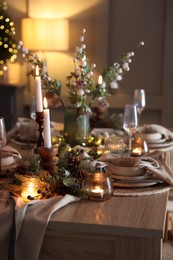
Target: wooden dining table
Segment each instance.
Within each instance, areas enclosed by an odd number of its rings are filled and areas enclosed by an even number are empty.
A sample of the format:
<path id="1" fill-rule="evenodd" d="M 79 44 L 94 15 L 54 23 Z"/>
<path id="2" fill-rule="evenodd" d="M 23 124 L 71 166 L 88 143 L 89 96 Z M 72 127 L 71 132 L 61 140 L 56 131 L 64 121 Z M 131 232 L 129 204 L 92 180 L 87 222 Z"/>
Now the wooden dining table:
<path id="1" fill-rule="evenodd" d="M 61 209 L 54 213 L 49 222 L 42 246 L 39 260 L 57 259 L 60 260 L 116 260 L 162 260 L 162 242 L 164 235 L 166 208 L 168 196 L 168 190 L 157 194 L 146 196 L 124 197 L 116 196 L 104 202 L 82 201 L 73 203 Z"/>
<path id="2" fill-rule="evenodd" d="M 131 196 L 117 196 L 116 194 L 108 200 L 101 202 L 95 202 L 87 200 L 83 200 L 69 204 L 55 212 L 51 217 L 48 224 L 41 249 L 39 260 L 75 260 L 150 260 L 162 260 L 162 244 L 164 236 L 166 216 L 166 210 L 169 193 L 169 187 L 162 189 L 154 194 Z M 26 155 L 32 151 L 20 150 L 18 146 L 13 144 L 8 144 L 21 151 L 21 155 Z"/>

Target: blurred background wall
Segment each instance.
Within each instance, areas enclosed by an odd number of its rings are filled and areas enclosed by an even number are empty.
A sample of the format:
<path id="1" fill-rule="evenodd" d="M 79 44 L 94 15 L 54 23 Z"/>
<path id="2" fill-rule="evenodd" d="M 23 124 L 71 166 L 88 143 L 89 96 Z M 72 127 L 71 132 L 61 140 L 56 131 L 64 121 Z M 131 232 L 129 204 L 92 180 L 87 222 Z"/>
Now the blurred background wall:
<path id="1" fill-rule="evenodd" d="M 125 104 L 133 102 L 133 94 L 135 88 L 144 88 L 146 92 L 146 108 L 142 116 L 142 121 L 148 123 L 158 123 L 169 127 L 173 127 L 173 117 L 170 115 L 173 110 L 173 88 L 172 84 L 173 80 L 172 66 L 173 54 L 173 32 L 172 28 L 173 22 L 173 1 L 169 0 L 98 0 L 48 0 L 8 0 L 8 12 L 15 24 L 17 41 L 22 40 L 21 27 L 22 19 L 27 17 L 37 19 L 67 19 L 69 23 L 69 49 L 64 51 L 54 50 L 35 50 L 42 57 L 48 59 L 48 67 L 51 77 L 61 80 L 63 84 L 62 90 L 62 94 L 66 104 L 69 105 L 65 85 L 66 76 L 73 70 L 73 61 L 74 49 L 79 43 L 82 28 L 86 28 L 87 32 L 86 34 L 87 54 L 91 61 L 97 64 L 95 77 L 98 78 L 99 74 L 104 66 L 111 65 L 118 60 L 123 52 L 134 51 L 135 55 L 132 62 L 130 70 L 125 76 L 124 80 L 121 82 L 119 91 L 108 100 L 111 102 L 110 113 L 122 113 Z M 29 108 L 31 99 L 35 92 L 33 78 L 26 78 L 26 70 L 25 66 L 19 65 L 19 71 L 20 73 L 19 82 L 15 82 L 16 85 L 21 84 L 25 85 L 24 96 L 24 106 Z M 51 112 L 52 120 L 59 121 L 63 121 L 63 109 L 60 107 Z M 135 49 L 140 41 L 144 41 L 145 45 L 143 48 Z M 54 35 L 52 34 L 51 40 L 54 41 Z"/>

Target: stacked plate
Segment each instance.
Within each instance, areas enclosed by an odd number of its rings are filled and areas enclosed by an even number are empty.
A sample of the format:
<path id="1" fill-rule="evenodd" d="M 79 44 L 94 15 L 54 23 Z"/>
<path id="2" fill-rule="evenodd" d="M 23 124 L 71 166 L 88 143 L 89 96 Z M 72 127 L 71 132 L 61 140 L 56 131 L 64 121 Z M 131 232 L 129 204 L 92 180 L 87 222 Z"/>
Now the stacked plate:
<path id="1" fill-rule="evenodd" d="M 152 149 L 163 148 L 168 147 L 173 145 L 173 141 L 172 140 L 167 138 L 163 135 L 161 133 L 157 133 L 158 132 L 154 133 L 139 133 L 135 134 L 135 137 L 140 137 L 141 139 L 146 140 L 150 149 Z"/>
<path id="2" fill-rule="evenodd" d="M 1 159 L 0 157 L 1 163 L 1 171 L 0 176 L 2 172 L 3 175 L 3 171 L 9 171 L 16 167 L 16 158 L 21 158 L 21 156 L 19 152 L 15 149 L 14 148 L 9 146 L 5 146 L 2 151 L 1 154 Z"/>
<path id="3" fill-rule="evenodd" d="M 113 185 L 116 187 L 140 187 L 145 187 L 154 185 L 158 183 L 161 183 L 164 182 L 156 178 L 151 174 L 147 172 L 147 170 L 143 168 L 139 168 L 139 166 L 130 166 L 114 165 L 111 170 L 111 176 L 113 181 Z M 128 160 L 130 159 L 129 157 Z"/>

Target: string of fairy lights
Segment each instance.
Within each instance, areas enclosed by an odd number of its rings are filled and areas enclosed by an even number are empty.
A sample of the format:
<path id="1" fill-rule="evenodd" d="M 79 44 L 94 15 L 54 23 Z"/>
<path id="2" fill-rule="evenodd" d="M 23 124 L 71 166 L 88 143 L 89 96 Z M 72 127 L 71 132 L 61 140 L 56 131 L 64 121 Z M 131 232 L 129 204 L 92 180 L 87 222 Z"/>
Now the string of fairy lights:
<path id="1" fill-rule="evenodd" d="M 15 34 L 15 28 L 14 23 L 10 18 L 7 13 L 8 5 L 7 7 L 7 2 L 2 2 L 4 3 L 0 3 L 0 75 L 3 75 L 6 70 L 8 69 L 7 64 L 9 62 L 13 63 L 17 57 L 17 47 L 13 38 Z"/>

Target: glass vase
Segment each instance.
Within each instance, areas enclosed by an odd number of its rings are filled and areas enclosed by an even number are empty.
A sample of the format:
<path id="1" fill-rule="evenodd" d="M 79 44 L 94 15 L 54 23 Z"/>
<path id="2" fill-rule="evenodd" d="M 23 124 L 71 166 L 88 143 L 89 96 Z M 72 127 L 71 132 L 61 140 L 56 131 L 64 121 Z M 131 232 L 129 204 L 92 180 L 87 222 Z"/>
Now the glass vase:
<path id="1" fill-rule="evenodd" d="M 86 143 L 90 133 L 90 126 L 89 115 L 87 114 L 79 114 L 75 111 L 69 111 L 64 113 L 64 138 L 66 143 L 73 145 L 81 145 L 82 143 Z"/>

